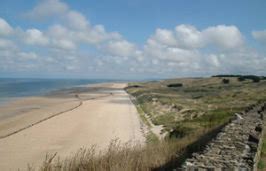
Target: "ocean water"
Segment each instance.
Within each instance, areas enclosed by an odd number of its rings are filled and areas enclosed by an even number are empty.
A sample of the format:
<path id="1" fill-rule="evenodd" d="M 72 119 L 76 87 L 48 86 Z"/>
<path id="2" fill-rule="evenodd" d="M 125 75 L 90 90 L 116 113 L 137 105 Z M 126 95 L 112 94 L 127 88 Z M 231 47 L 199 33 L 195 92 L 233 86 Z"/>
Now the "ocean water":
<path id="1" fill-rule="evenodd" d="M 22 97 L 33 96 L 44 95 L 52 91 L 83 85 L 96 83 L 107 82 L 109 81 L 107 80 L 95 80 L 89 79 L 91 80 L 81 79 L 44 79 L 14 78 L 0 78 L 0 104 L 3 104 L 14 99 Z"/>

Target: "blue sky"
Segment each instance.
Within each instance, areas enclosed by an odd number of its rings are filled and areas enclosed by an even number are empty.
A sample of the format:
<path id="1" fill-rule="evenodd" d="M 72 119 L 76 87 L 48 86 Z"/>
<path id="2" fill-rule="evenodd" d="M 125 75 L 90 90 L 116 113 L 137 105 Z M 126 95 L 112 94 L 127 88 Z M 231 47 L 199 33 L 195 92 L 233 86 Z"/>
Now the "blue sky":
<path id="1" fill-rule="evenodd" d="M 222 1 L 204 0 L 170 0 L 166 1 L 152 0 L 140 0 L 128 1 L 122 0 L 110 1 L 106 0 L 90 1 L 34 0 L 25 2 L 12 0 L 2 0 L 0 8 L 0 65 L 0 77 L 58 77 L 91 78 L 162 78 L 192 76 L 207 76 L 221 73 L 266 75 L 266 53 L 265 49 L 266 43 L 266 1 L 260 0 L 238 0 L 232 1 L 226 0 Z"/>

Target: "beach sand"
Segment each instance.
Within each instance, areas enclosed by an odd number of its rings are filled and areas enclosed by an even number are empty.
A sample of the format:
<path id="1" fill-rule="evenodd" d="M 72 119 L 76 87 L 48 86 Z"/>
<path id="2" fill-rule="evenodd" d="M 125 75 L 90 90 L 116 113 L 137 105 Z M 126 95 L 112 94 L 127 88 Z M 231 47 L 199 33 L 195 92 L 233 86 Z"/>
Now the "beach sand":
<path id="1" fill-rule="evenodd" d="M 36 168 L 44 161 L 46 154 L 52 154 L 57 153 L 62 158 L 69 156 L 78 151 L 78 149 L 95 145 L 99 149 L 104 149 L 109 145 L 110 141 L 118 138 L 121 142 L 136 141 L 144 143 L 145 139 L 141 131 L 141 124 L 135 107 L 130 100 L 129 95 L 122 89 L 127 85 L 124 83 L 107 83 L 90 86 L 87 88 L 77 88 L 70 91 L 62 92 L 45 97 L 34 97 L 22 99 L 15 102 L 10 103 L 6 106 L 0 108 L 0 113 L 9 113 L 9 116 L 2 115 L 0 123 L 0 149 L 0 170 L 9 170 L 26 169 L 28 164 Z"/>

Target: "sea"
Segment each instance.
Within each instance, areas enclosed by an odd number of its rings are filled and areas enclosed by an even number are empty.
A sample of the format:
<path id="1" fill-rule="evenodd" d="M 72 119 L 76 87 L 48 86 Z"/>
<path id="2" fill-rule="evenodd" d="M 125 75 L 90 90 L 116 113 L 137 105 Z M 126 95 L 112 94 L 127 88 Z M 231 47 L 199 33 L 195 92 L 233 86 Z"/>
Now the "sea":
<path id="1" fill-rule="evenodd" d="M 2 105 L 10 101 L 23 97 L 32 96 L 36 96 L 48 94 L 49 92 L 64 89 L 90 84 L 101 83 L 106 82 L 110 82 L 110 80 L 90 79 L 47 79 L 25 78 L 0 78 L 0 105 Z"/>

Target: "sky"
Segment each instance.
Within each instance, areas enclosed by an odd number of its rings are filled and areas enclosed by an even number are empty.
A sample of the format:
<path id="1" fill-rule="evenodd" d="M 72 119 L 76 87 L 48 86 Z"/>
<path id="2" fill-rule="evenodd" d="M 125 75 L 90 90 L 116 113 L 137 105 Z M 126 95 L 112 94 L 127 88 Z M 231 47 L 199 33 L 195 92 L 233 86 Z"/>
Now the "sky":
<path id="1" fill-rule="evenodd" d="M 188 77 L 209 76 L 219 74 L 247 74 L 266 75 L 266 0 L 225 0 L 221 1 L 205 0 L 122 0 L 90 0 L 86 1 L 54 0 L 29 0 L 25 1 L 1 0 L 0 11 L 0 77 L 65 78 L 134 79 L 142 79 Z"/>

